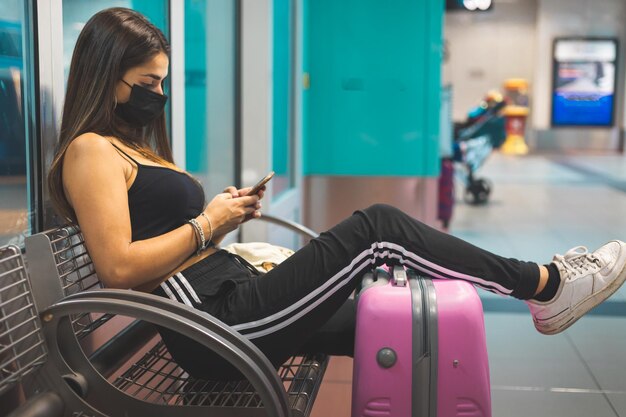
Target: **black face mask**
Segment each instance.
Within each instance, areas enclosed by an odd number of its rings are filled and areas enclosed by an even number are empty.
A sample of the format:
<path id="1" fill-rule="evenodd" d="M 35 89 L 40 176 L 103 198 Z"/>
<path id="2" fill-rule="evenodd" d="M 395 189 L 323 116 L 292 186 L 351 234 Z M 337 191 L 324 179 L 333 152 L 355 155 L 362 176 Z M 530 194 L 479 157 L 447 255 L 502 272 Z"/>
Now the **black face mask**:
<path id="1" fill-rule="evenodd" d="M 117 115 L 131 125 L 137 127 L 143 127 L 161 115 L 164 109 L 168 96 L 156 93 L 146 88 L 136 84 L 132 86 L 122 79 L 121 81 L 131 87 L 131 93 L 128 102 L 124 103 L 118 103 L 115 110 Z"/>

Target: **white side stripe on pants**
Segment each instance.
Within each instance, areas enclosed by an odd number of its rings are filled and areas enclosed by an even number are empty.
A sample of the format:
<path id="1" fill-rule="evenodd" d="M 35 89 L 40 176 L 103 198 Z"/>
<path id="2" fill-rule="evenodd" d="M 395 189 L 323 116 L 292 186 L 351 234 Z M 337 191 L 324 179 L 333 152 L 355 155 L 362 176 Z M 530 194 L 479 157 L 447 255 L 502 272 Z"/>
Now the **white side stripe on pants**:
<path id="1" fill-rule="evenodd" d="M 468 281 L 478 285 L 493 288 L 504 294 L 509 294 L 513 291 L 498 284 L 480 278 L 465 274 L 442 267 L 420 257 L 401 246 L 390 242 L 375 242 L 372 246 L 355 257 L 352 262 L 316 289 L 290 306 L 270 316 L 257 320 L 232 326 L 236 331 L 251 330 L 278 320 L 305 306 L 311 300 L 323 292 L 323 295 L 287 319 L 272 326 L 262 330 L 245 334 L 247 338 L 252 339 L 268 335 L 289 325 L 325 301 L 341 288 L 351 281 L 354 276 L 361 272 L 366 265 L 375 263 L 375 258 L 394 258 L 403 259 L 399 254 L 392 254 L 389 250 L 401 252 L 405 258 L 415 262 L 405 262 L 412 267 L 428 274 L 442 278 L 454 277 Z M 440 275 L 432 270 L 421 267 L 420 264 L 425 265 L 448 276 Z M 328 287 L 335 285 L 332 289 Z"/>
<path id="2" fill-rule="evenodd" d="M 181 273 L 177 273 L 176 275 L 169 278 L 159 285 L 170 299 L 180 302 L 192 307 L 194 306 L 187 295 L 188 292 L 195 302 L 201 303 L 201 301 L 197 294 L 188 281 Z M 185 291 L 181 286 L 178 281 L 185 287 Z"/>
<path id="3" fill-rule="evenodd" d="M 288 319 L 278 323 L 278 324 L 263 330 L 243 335 L 247 338 L 252 339 L 268 335 L 285 327 L 297 320 L 313 309 L 333 294 L 342 287 L 349 283 L 355 275 L 356 275 L 367 266 L 372 263 L 369 261 L 365 261 L 342 281 L 328 292 L 325 296 L 313 303 L 312 303 L 302 310 Z"/>
<path id="4" fill-rule="evenodd" d="M 170 299 L 174 301 L 179 301 L 177 297 L 173 294 L 166 282 L 168 282 L 167 281 L 160 283 L 160 286 L 165 292 Z"/>
<path id="5" fill-rule="evenodd" d="M 179 272 L 176 275 L 192 297 L 197 303 L 201 303 L 201 301 L 197 294 L 188 281 L 183 275 L 183 274 Z"/>
<path id="6" fill-rule="evenodd" d="M 263 325 L 276 320 L 296 310 L 301 306 L 313 298 L 318 294 L 325 291 L 329 287 L 334 284 L 335 281 L 340 278 L 351 270 L 368 255 L 372 255 L 374 250 L 370 249 L 363 252 L 353 259 L 351 263 L 345 267 L 319 287 L 289 307 L 263 319 L 259 320 L 232 326 L 235 330 L 239 331 L 245 329 Z"/>
<path id="7" fill-rule="evenodd" d="M 495 289 L 502 294 L 508 295 L 508 294 L 512 293 L 512 289 L 508 289 L 497 283 L 473 276 L 455 271 L 438 265 L 432 262 L 420 257 L 401 246 L 390 242 L 379 242 L 381 248 L 386 247 L 401 252 L 406 258 L 411 259 L 421 264 L 446 274 L 451 277 L 457 278 L 471 282 L 475 284 L 482 285 Z M 426 272 L 432 274 L 431 270 L 420 268 L 421 272 Z"/>

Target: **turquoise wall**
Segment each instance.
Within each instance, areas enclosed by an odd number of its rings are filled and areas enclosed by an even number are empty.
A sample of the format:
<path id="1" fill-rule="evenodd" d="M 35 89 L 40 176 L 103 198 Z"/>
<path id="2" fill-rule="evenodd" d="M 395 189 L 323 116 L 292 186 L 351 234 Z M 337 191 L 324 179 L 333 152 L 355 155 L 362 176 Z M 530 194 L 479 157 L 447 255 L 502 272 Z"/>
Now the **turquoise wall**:
<path id="1" fill-rule="evenodd" d="M 129 7 L 130 7 L 146 16 L 155 26 L 159 27 L 169 41 L 169 6 L 166 1 L 142 0 L 131 0 Z M 110 3 L 114 3 L 111 1 L 107 1 Z"/>
<path id="2" fill-rule="evenodd" d="M 207 75 L 206 40 L 206 0 L 185 0 L 185 104 L 186 112 L 185 116 L 186 142 L 186 169 L 191 172 L 205 172 L 208 168 L 206 139 L 207 133 L 206 119 L 207 103 L 206 79 Z"/>
<path id="3" fill-rule="evenodd" d="M 439 0 L 395 0 L 391 2 L 376 0 L 305 0 L 304 14 L 305 28 L 304 51 L 304 71 L 310 73 L 310 88 L 304 92 L 304 175 L 437 176 L 439 172 L 438 143 L 443 2 Z"/>

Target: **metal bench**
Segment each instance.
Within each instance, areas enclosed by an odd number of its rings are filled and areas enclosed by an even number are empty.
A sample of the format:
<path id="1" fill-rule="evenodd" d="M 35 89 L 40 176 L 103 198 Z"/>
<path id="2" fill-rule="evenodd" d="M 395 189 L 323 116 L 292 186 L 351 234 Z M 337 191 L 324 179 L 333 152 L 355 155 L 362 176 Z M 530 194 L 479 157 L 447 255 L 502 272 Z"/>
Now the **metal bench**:
<path id="1" fill-rule="evenodd" d="M 46 361 L 48 354 L 44 340 L 38 315 L 34 304 L 23 258 L 19 249 L 14 246 L 0 247 L 0 401 L 3 411 L 9 412 L 9 404 L 16 405 L 20 396 L 19 384 L 36 374 Z"/>
<path id="2" fill-rule="evenodd" d="M 309 416 L 328 362 L 327 355 L 292 356 L 277 372 L 267 359 L 253 344 L 223 323 L 205 313 L 167 299 L 135 291 L 103 289 L 85 248 L 82 236 L 77 228 L 60 228 L 26 238 L 26 253 L 32 291 L 32 300 L 27 279 L 21 278 L 26 299 L 31 300 L 29 313 L 33 323 L 42 322 L 32 333 L 39 337 L 42 354 L 35 363 L 37 370 L 24 369 L 6 378 L 3 370 L 0 390 L 12 381 L 21 381 L 27 399 L 50 391 L 63 405 L 61 414 L 50 412 L 47 416 L 253 416 Z M 206 346 L 230 361 L 247 379 L 240 381 L 213 381 L 192 379 L 173 361 L 155 329 L 154 324 L 172 329 Z M 5 307 L 3 297 L 0 323 L 13 326 L 15 308 Z M 292 230 L 311 235 L 309 230 L 293 223 L 281 223 Z M 45 407 L 56 410 L 46 399 L 38 399 Z M 22 259 L 17 250 L 12 248 L 16 259 Z M 35 376 L 27 379 L 22 377 L 29 372 Z M 20 274 L 26 276 L 22 260 Z M 281 222 L 273 217 L 272 222 Z"/>

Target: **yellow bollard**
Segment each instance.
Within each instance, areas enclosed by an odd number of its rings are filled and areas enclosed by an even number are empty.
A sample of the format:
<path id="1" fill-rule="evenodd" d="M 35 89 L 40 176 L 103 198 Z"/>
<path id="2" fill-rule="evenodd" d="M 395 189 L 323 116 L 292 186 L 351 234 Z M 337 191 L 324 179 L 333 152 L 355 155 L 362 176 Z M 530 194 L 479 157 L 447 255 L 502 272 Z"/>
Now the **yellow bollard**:
<path id="1" fill-rule="evenodd" d="M 525 141 L 524 133 L 526 120 L 530 110 L 526 107 L 512 105 L 508 105 L 502 110 L 506 120 L 505 125 L 507 135 L 505 141 L 500 148 L 501 152 L 508 154 L 521 155 L 527 154 L 529 149 Z"/>
<path id="2" fill-rule="evenodd" d="M 517 155 L 523 155 L 527 154 L 529 150 L 525 140 L 525 130 L 526 122 L 529 112 L 527 91 L 528 87 L 528 82 L 523 79 L 510 79 L 505 81 L 504 86 L 505 94 L 508 105 L 504 108 L 502 113 L 506 120 L 505 127 L 507 135 L 505 140 L 500 149 L 502 153 Z"/>

